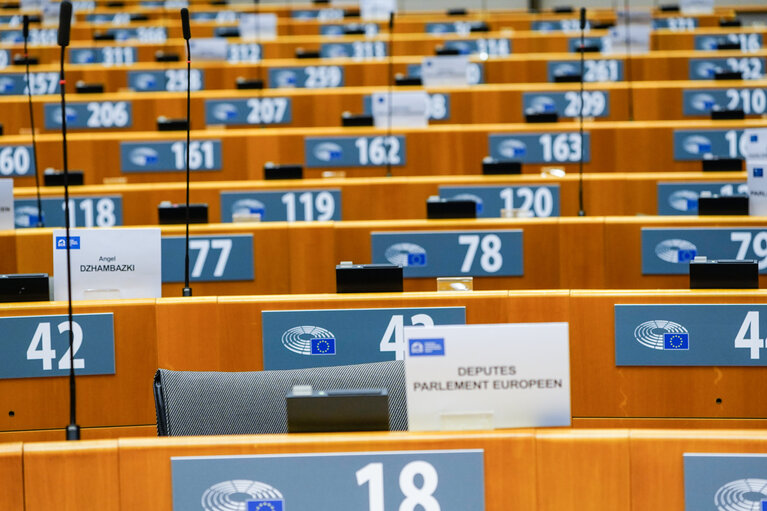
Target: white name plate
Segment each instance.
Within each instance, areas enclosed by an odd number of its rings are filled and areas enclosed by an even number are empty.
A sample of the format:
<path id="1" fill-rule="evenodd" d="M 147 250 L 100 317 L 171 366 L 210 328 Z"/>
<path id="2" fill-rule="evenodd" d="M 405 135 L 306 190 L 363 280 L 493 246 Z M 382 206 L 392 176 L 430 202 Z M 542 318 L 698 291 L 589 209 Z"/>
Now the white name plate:
<path id="1" fill-rule="evenodd" d="M 469 56 L 456 55 L 458 56 L 448 56 L 426 57 L 422 60 L 421 73 L 423 86 L 427 87 L 440 86 L 463 86 L 468 85 L 469 61 Z"/>
<path id="2" fill-rule="evenodd" d="M 746 161 L 747 173 L 747 180 L 749 199 L 749 216 L 767 216 L 767 159 L 759 160 L 754 160 L 750 159 Z"/>
<path id="3" fill-rule="evenodd" d="M 426 127 L 428 123 L 428 109 L 429 101 L 428 94 L 424 91 L 413 92 L 374 93 L 372 97 L 372 110 L 375 126 L 379 128 L 387 128 L 390 122 L 392 127 Z"/>
<path id="4" fill-rule="evenodd" d="M 277 16 L 273 13 L 265 13 L 261 14 L 241 14 L 239 21 L 240 38 L 249 40 L 272 39 L 277 38 Z"/>
<path id="5" fill-rule="evenodd" d="M 193 61 L 227 61 L 227 40 L 224 38 L 194 38 L 190 40 L 190 50 Z"/>
<path id="6" fill-rule="evenodd" d="M 529 324 L 467 325 L 404 328 L 406 348 L 405 361 L 409 426 L 410 431 L 425 431 L 459 429 L 568 426 L 571 422 L 568 323 L 533 323 Z"/>
<path id="7" fill-rule="evenodd" d="M 749 129 L 745 130 L 739 141 L 739 151 L 747 160 L 752 159 L 757 160 L 767 160 L 767 128 L 761 128 L 757 129 Z"/>
<path id="8" fill-rule="evenodd" d="M 387 21 L 389 18 L 391 13 L 397 11 L 397 0 L 360 0 L 359 3 L 361 19 L 367 21 Z"/>
<path id="9" fill-rule="evenodd" d="M 13 180 L 9 178 L 0 179 L 0 230 L 11 230 L 15 228 L 14 215 L 13 188 Z"/>

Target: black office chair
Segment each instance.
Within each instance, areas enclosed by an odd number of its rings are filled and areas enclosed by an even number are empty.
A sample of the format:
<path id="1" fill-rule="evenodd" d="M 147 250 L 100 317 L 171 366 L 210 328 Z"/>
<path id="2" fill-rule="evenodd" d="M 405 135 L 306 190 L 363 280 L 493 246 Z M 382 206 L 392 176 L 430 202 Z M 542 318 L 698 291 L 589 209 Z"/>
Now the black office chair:
<path id="1" fill-rule="evenodd" d="M 189 372 L 158 369 L 153 382 L 159 436 L 287 433 L 287 421 L 285 395 L 292 391 L 294 385 L 311 385 L 314 390 L 382 388 L 388 389 L 390 430 L 407 430 L 408 426 L 404 364 L 401 360 L 355 365 L 304 369 L 245 372 Z"/>

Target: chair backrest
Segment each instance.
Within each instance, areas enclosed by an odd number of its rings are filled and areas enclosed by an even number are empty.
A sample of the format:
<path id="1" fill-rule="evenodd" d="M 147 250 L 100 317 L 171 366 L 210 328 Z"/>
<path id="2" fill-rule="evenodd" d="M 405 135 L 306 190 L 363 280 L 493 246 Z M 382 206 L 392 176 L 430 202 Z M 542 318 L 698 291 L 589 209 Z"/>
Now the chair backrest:
<path id="1" fill-rule="evenodd" d="M 190 372 L 159 369 L 155 375 L 154 388 L 158 432 L 159 436 L 287 433 L 287 422 L 285 396 L 297 385 L 311 385 L 315 390 L 387 388 L 389 397 L 389 418 L 391 430 L 408 430 L 404 364 L 401 360 L 357 365 L 305 369 L 246 372 Z"/>

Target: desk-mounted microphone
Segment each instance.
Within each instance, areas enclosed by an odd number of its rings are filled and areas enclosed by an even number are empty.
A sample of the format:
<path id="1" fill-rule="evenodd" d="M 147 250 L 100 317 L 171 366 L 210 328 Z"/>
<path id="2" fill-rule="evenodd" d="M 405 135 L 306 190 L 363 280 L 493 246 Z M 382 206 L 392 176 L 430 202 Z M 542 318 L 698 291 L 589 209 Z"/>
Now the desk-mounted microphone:
<path id="1" fill-rule="evenodd" d="M 578 193 L 579 207 L 578 216 L 585 216 L 583 197 L 583 174 L 584 152 L 583 136 L 584 134 L 583 126 L 584 122 L 584 89 L 585 69 L 584 54 L 586 18 L 586 9 L 581 6 L 580 13 L 580 98 L 579 121 L 579 130 L 581 143 L 581 147 L 579 165 L 579 182 Z"/>
<path id="2" fill-rule="evenodd" d="M 26 68 L 26 72 L 28 99 L 30 126 L 32 137 L 32 146 L 34 166 L 37 206 L 38 211 L 36 227 L 44 227 L 44 221 L 42 211 L 38 165 L 36 138 L 33 107 L 32 100 L 32 83 L 30 77 L 30 59 L 28 51 L 29 30 L 30 18 L 26 13 L 23 17 L 23 29 L 22 31 L 24 43 L 24 56 Z"/>
<path id="3" fill-rule="evenodd" d="M 189 280 L 190 271 L 189 244 L 190 206 L 190 141 L 191 119 L 190 113 L 191 107 L 191 60 L 190 41 L 191 36 L 188 7 L 180 10 L 183 37 L 186 41 L 187 57 L 187 111 L 186 156 L 185 160 L 186 172 L 186 201 L 185 224 L 186 228 L 185 243 L 185 285 L 182 292 L 182 296 L 192 296 L 192 291 Z"/>

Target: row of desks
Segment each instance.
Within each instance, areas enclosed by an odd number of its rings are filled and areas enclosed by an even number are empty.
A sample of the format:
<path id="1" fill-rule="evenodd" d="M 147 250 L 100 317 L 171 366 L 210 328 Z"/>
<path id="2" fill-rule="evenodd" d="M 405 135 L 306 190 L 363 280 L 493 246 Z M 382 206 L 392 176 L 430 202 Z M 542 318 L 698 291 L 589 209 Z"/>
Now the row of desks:
<path id="1" fill-rule="evenodd" d="M 767 405 L 743 389 L 759 388 L 765 377 L 765 367 L 647 367 L 615 365 L 614 308 L 615 304 L 767 304 L 766 291 L 552 291 L 504 291 L 335 295 L 296 295 L 176 298 L 88 302 L 75 302 L 74 313 L 113 313 L 114 320 L 116 374 L 78 377 L 78 423 L 86 429 L 85 436 L 114 437 L 141 434 L 150 436 L 155 419 L 151 380 L 157 368 L 197 371 L 257 371 L 263 367 L 261 311 L 281 310 L 432 307 L 465 306 L 467 324 L 569 321 L 571 390 L 573 426 L 580 427 L 675 427 L 764 428 Z M 68 387 L 67 377 L 50 377 L 0 380 L 2 411 L 0 417 L 0 441 L 61 439 L 62 431 L 41 431 L 64 426 L 68 417 Z M 0 309 L 0 316 L 41 316 L 66 313 L 66 302 L 9 304 Z M 4 340 L 27 346 L 31 339 L 16 338 Z M 85 331 L 83 343 L 96 342 Z M 685 392 L 669 392 L 682 386 Z M 732 339 L 721 340 L 729 345 Z"/>

